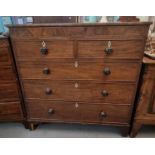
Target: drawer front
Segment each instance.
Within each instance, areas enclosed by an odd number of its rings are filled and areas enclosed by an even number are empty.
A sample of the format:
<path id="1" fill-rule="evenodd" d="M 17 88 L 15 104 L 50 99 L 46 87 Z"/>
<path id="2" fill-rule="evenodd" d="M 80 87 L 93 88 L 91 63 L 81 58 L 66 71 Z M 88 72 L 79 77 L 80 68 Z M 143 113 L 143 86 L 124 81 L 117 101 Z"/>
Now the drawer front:
<path id="1" fill-rule="evenodd" d="M 5 47 L 1 48 L 0 51 L 0 64 L 3 65 L 11 65 L 11 59 L 10 61 L 9 51 L 8 47 L 3 48 Z"/>
<path id="2" fill-rule="evenodd" d="M 88 104 L 80 103 L 65 103 L 49 101 L 45 101 L 31 100 L 32 101 L 27 101 L 29 119 L 41 119 L 49 121 L 59 121 L 63 122 L 67 121 L 76 122 L 81 122 L 100 123 L 119 123 L 117 122 L 124 123 L 129 123 L 130 117 L 130 106 L 119 106 L 98 104 L 94 104 L 86 103 Z"/>
<path id="3" fill-rule="evenodd" d="M 0 38 L 0 48 L 5 48 L 9 46 L 9 43 L 7 38 Z"/>
<path id="4" fill-rule="evenodd" d="M 72 81 L 68 82 L 54 81 L 53 82 L 49 81 L 44 81 L 38 80 L 40 81 L 31 80 L 33 81 L 24 81 L 23 85 L 24 87 L 25 94 L 25 98 L 30 99 L 41 99 L 71 101 L 99 101 L 103 103 L 127 104 L 132 104 L 133 96 L 134 98 L 135 89 L 135 85 L 133 84 L 125 84 L 121 83 L 119 84 L 111 83 L 105 84 L 107 83 L 99 83 L 84 81 L 86 82 L 78 81 Z"/>
<path id="5" fill-rule="evenodd" d="M 65 63 L 61 62 L 53 62 L 49 61 L 33 62 L 27 62 L 21 61 L 19 64 L 21 78 L 24 79 L 41 79 L 62 80 L 81 79 L 90 80 L 94 80 L 115 81 L 136 81 L 138 76 L 140 64 L 138 63 L 111 63 L 91 62 L 82 62 L 78 61 Z"/>
<path id="6" fill-rule="evenodd" d="M 144 44 L 145 43 L 141 40 L 125 41 L 121 40 L 119 41 L 82 41 L 78 42 L 78 54 L 79 58 L 106 58 L 123 59 L 141 59 L 143 54 Z"/>
<path id="7" fill-rule="evenodd" d="M 19 100 L 19 98 L 17 86 L 16 82 L 12 83 L 10 83 L 4 84 L 5 83 L 0 83 L 0 102 L 3 101 L 14 101 Z"/>
<path id="8" fill-rule="evenodd" d="M 2 66 L 4 65 L 0 66 L 0 81 L 4 82 L 5 81 L 13 81 L 11 82 L 16 81 L 16 76 L 12 68 L 12 66 Z"/>
<path id="9" fill-rule="evenodd" d="M 0 116 L 3 115 L 16 114 L 20 114 L 21 113 L 21 109 L 20 104 L 19 102 L 12 102 L 8 103 L 10 102 L 5 103 L 1 103 L 0 101 Z"/>
<path id="10" fill-rule="evenodd" d="M 27 59 L 27 60 L 31 59 L 42 58 L 42 59 L 49 58 L 73 58 L 73 42 L 71 41 L 45 41 L 41 40 L 43 41 L 33 41 L 17 42 L 15 43 L 16 47 L 16 56 L 20 59 Z"/>
<path id="11" fill-rule="evenodd" d="M 154 84 L 154 88 L 152 94 L 153 92 L 152 96 L 151 101 L 152 99 L 151 103 L 152 105 L 151 109 L 151 113 L 155 114 L 155 82 Z"/>
<path id="12" fill-rule="evenodd" d="M 81 25 L 75 26 L 77 25 L 71 25 L 73 26 L 68 25 L 64 26 L 60 24 L 61 25 L 51 26 L 40 26 L 15 27 L 10 27 L 10 32 L 12 40 L 13 39 L 19 39 L 17 40 L 26 39 L 39 39 L 43 38 L 62 39 L 71 39 L 76 38 L 84 39 L 89 37 L 89 38 L 93 39 L 98 37 L 99 38 L 114 38 L 114 37 L 119 39 L 122 37 L 129 39 L 127 38 L 137 38 L 138 36 L 141 38 L 145 38 L 145 36 L 147 36 L 149 24 L 145 25 L 84 25 L 86 26 Z"/>
<path id="13" fill-rule="evenodd" d="M 153 113 L 155 113 L 155 98 L 154 96 L 153 105 Z"/>

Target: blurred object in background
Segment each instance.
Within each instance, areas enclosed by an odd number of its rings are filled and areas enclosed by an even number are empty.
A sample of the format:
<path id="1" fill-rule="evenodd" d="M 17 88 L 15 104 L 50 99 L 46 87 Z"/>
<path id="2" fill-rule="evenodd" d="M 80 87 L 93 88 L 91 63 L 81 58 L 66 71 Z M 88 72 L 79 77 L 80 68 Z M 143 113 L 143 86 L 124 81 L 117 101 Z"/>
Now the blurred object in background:
<path id="1" fill-rule="evenodd" d="M 100 22 L 103 23 L 108 22 L 107 19 L 107 17 L 106 16 L 102 16 Z"/>
<path id="2" fill-rule="evenodd" d="M 100 21 L 102 17 L 103 16 L 80 16 L 79 18 L 79 22 L 82 23 L 95 23 Z"/>
<path id="3" fill-rule="evenodd" d="M 30 16 L 12 16 L 12 20 L 13 24 L 29 24 L 33 23 L 33 18 Z"/>
<path id="4" fill-rule="evenodd" d="M 35 16 L 31 17 L 33 18 L 33 23 L 77 23 L 78 21 L 78 16 Z"/>
<path id="5" fill-rule="evenodd" d="M 119 16 L 119 17 L 118 21 L 121 22 L 139 22 L 141 20 L 135 16 Z"/>
<path id="6" fill-rule="evenodd" d="M 0 16 L 0 33 L 4 33 L 9 31 L 9 29 L 4 25 L 11 24 L 12 24 L 12 20 L 10 16 Z"/>
<path id="7" fill-rule="evenodd" d="M 82 23 L 94 23 L 101 22 L 99 23 L 110 22 L 117 22 L 119 18 L 119 16 L 80 16 L 79 18 L 79 22 Z"/>
<path id="8" fill-rule="evenodd" d="M 11 24 L 29 24 L 33 23 L 33 18 L 32 17 L 22 16 L 0 16 L 0 32 L 1 34 L 4 33 L 8 32 L 9 30 L 6 26 L 6 25 Z"/>
<path id="9" fill-rule="evenodd" d="M 119 18 L 119 16 L 106 16 L 108 22 L 117 22 Z"/>
<path id="10" fill-rule="evenodd" d="M 152 22 L 152 23 L 149 30 L 148 37 L 145 50 L 148 51 L 152 51 L 150 52 L 155 53 L 155 16 L 145 16 L 148 17 L 148 21 Z"/>
<path id="11" fill-rule="evenodd" d="M 2 18 L 0 15 L 0 33 L 1 35 L 4 31 L 4 28 Z"/>
<path id="12" fill-rule="evenodd" d="M 144 22 L 147 21 L 145 22 L 149 21 L 149 16 L 137 16 L 135 17 L 139 18 L 140 22 Z"/>

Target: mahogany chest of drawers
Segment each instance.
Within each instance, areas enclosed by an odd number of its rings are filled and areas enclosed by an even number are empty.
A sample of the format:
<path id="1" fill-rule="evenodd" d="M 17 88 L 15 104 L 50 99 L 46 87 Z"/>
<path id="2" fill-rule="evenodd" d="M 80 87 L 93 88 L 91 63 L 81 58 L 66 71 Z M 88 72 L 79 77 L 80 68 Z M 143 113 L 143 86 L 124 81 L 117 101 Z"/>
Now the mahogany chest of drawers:
<path id="1" fill-rule="evenodd" d="M 19 87 L 17 81 L 16 72 L 13 60 L 9 42 L 7 37 L 1 36 L 0 37 L 0 121 L 22 121 L 23 119 L 22 111 L 21 107 L 21 103 L 19 91 Z"/>
<path id="2" fill-rule="evenodd" d="M 143 62 L 143 67 L 142 72 L 141 83 L 140 88 L 138 101 L 136 111 L 135 117 L 134 118 L 132 130 L 130 135 L 131 137 L 135 137 L 142 126 L 143 125 L 155 125 L 155 60 L 151 60 L 150 58 L 144 57 Z"/>
<path id="3" fill-rule="evenodd" d="M 35 124 L 43 122 L 58 122 L 90 124 L 104 124 L 124 127 L 127 133 L 130 125 L 130 121 L 137 87 L 145 43 L 150 23 L 120 23 L 112 24 L 106 23 L 108 24 L 52 24 L 24 25 L 20 26 L 16 25 L 10 26 L 10 33 L 19 76 L 27 112 L 27 119 L 32 130 Z"/>

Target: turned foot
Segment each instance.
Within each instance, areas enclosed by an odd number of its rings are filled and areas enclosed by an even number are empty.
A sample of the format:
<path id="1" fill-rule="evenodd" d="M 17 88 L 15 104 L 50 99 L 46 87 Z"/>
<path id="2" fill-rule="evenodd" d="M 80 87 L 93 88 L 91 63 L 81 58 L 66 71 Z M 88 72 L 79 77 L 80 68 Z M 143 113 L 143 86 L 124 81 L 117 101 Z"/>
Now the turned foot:
<path id="1" fill-rule="evenodd" d="M 142 124 L 137 122 L 134 122 L 130 135 L 131 138 L 134 138 L 135 137 L 142 126 Z"/>
<path id="2" fill-rule="evenodd" d="M 23 122 L 23 124 L 25 128 L 25 129 L 29 129 L 29 124 L 27 122 Z"/>
<path id="3" fill-rule="evenodd" d="M 29 128 L 31 131 L 35 130 L 38 126 L 38 124 L 30 123 L 29 124 Z"/>
<path id="4" fill-rule="evenodd" d="M 128 137 L 129 133 L 129 127 L 120 127 L 122 137 Z"/>

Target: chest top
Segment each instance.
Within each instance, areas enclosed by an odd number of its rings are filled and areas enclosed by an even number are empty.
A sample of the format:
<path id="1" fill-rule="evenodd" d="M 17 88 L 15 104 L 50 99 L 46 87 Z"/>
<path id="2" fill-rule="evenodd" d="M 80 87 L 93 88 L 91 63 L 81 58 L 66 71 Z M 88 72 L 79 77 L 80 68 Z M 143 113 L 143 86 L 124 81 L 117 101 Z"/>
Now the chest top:
<path id="1" fill-rule="evenodd" d="M 148 32 L 148 28 L 150 24 L 150 22 L 135 22 L 137 23 L 129 22 L 125 22 L 121 23 L 99 23 L 93 24 L 95 23 L 89 24 L 72 23 L 62 24 L 41 24 L 21 25 L 9 25 L 11 37 L 15 39 L 48 39 L 75 40 L 95 40 L 93 39 L 101 40 L 105 39 L 110 40 L 108 39 L 119 40 L 125 39 L 129 40 L 134 39 L 139 39 L 146 38 Z"/>

